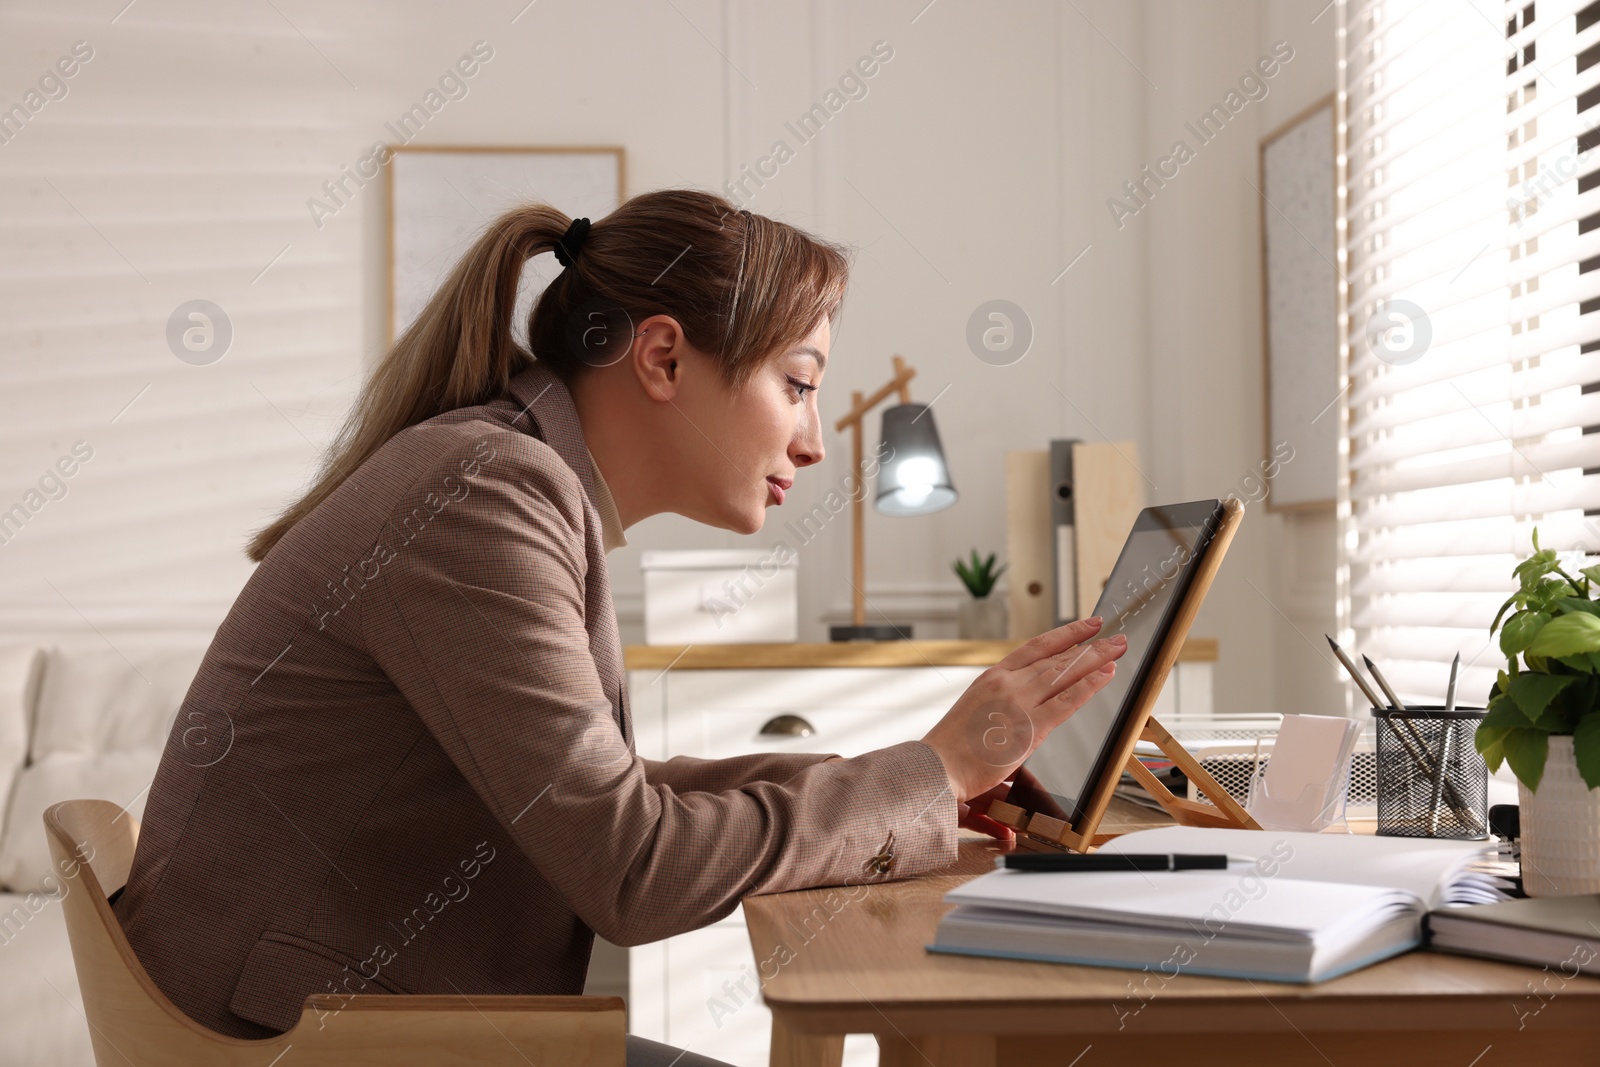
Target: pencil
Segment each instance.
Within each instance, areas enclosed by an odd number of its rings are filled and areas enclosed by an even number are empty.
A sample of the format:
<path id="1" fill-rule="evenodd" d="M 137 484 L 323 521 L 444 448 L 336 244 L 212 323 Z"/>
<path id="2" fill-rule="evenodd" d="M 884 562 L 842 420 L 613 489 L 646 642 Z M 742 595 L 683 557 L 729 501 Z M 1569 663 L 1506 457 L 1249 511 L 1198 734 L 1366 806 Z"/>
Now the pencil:
<path id="1" fill-rule="evenodd" d="M 1446 768 L 1455 737 L 1454 722 L 1446 720 L 1439 756 L 1436 761 L 1430 809 L 1430 823 L 1429 832 L 1432 837 L 1437 835 Z M 1459 651 L 1453 659 L 1448 680 L 1444 710 L 1447 716 L 1454 711 L 1460 660 Z"/>
<path id="2" fill-rule="evenodd" d="M 1353 662 L 1338 644 L 1329 636 L 1325 634 L 1325 638 L 1334 653 L 1347 672 L 1369 702 L 1372 707 L 1383 707 L 1384 703 L 1372 689 L 1362 676 Z"/>
<path id="3" fill-rule="evenodd" d="M 1371 674 L 1389 701 L 1389 706 L 1401 711 L 1407 710 L 1406 706 L 1388 683 L 1372 659 L 1368 656 L 1363 655 L 1362 659 Z"/>

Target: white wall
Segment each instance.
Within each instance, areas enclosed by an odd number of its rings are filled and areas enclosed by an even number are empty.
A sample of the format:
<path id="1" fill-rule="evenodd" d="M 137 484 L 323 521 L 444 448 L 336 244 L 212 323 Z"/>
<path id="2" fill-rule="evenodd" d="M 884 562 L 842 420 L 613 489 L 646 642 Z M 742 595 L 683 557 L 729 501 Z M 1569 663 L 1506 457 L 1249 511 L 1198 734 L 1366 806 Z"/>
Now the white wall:
<path id="1" fill-rule="evenodd" d="M 1260 245 L 1263 202 L 1256 186 L 1259 141 L 1335 89 L 1334 12 L 1323 0 L 1227 0 L 1198 4 L 1175 0 L 1151 0 L 1146 6 L 1146 64 L 1158 87 L 1146 95 L 1146 163 L 1169 154 L 1179 138 L 1195 149 L 1195 157 L 1133 218 L 1124 219 L 1124 234 L 1142 233 L 1147 260 L 1150 369 L 1147 384 L 1152 438 L 1148 470 L 1162 498 L 1189 498 L 1235 492 L 1248 496 L 1245 479 L 1260 473 L 1264 452 Z M 1322 633 L 1333 631 L 1334 540 L 1331 513 L 1280 514 L 1260 504 L 1252 506 L 1196 624 L 1196 631 L 1221 637 L 1222 660 L 1216 673 L 1217 710 L 1343 713 L 1343 690 L 1334 682 Z M 1204 144 L 1188 129 L 1282 41 L 1294 52 L 1265 83 L 1267 94 L 1245 107 Z"/>
<path id="2" fill-rule="evenodd" d="M 1063 436 L 1136 439 L 1150 499 L 1185 499 L 1233 490 L 1261 459 L 1259 212 L 1252 181 L 1259 137 L 1333 88 L 1333 15 L 1316 2 L 934 3 L 765 5 L 741 0 L 456 5 L 293 2 L 225 9 L 190 0 L 113 1 L 0 11 L 0 105 L 8 105 L 79 38 L 97 54 L 0 154 L 0 271 L 0 507 L 10 506 L 74 440 L 90 441 L 96 457 L 0 551 L 0 634 L 65 633 L 96 642 L 154 628 L 201 634 L 220 620 L 250 571 L 241 544 L 304 483 L 383 337 L 382 190 L 373 185 L 319 230 L 304 205 L 479 38 L 496 49 L 463 98 L 436 114 L 416 144 L 624 144 L 631 192 L 677 184 L 716 188 L 783 138 L 797 153 L 749 206 L 857 247 L 855 273 L 821 400 L 826 421 L 887 377 L 896 352 L 918 367 L 914 398 L 932 400 L 962 500 L 932 518 L 867 518 L 871 615 L 916 622 L 923 636 L 950 636 L 961 590 L 948 562 L 971 549 L 1003 550 L 1002 453 Z M 1254 507 L 1196 631 L 1222 639 L 1218 710 L 1327 709 L 1339 694 L 1313 642 L 1331 625 L 1332 523 L 1288 519 Z M 1265 100 L 1252 105 L 1137 216 L 1116 227 L 1104 202 L 1280 38 L 1297 49 Z M 611 560 L 625 640 L 637 640 L 641 549 L 776 544 L 785 516 L 807 511 L 847 474 L 848 439 L 829 435 L 828 457 L 749 540 L 664 515 L 637 525 Z M 849 523 L 843 514 L 801 552 L 803 640 L 848 617 Z M 228 356 L 205 368 L 179 363 L 162 337 L 168 313 L 195 296 L 223 305 L 237 332 Z M 993 297 L 1020 304 L 1036 329 L 1030 354 L 1007 368 L 978 361 L 964 340 L 969 313 Z M 786 128 L 881 39 L 895 55 L 814 141 L 800 146 Z"/>

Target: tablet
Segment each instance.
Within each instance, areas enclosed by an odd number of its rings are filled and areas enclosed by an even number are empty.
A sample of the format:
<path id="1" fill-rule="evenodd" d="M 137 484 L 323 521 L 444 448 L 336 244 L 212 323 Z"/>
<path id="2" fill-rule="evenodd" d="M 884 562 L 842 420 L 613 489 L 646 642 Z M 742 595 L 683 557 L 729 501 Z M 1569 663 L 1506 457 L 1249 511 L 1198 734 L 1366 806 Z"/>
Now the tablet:
<path id="1" fill-rule="evenodd" d="M 1040 784 L 1015 782 L 1006 801 L 1030 813 L 1041 813 L 1080 827 L 1095 787 L 1107 775 L 1120 776 L 1122 768 L 1108 766 L 1125 746 L 1120 744 L 1148 686 L 1164 684 L 1165 677 L 1153 677 L 1153 669 L 1185 595 L 1208 552 L 1225 513 L 1222 501 L 1214 499 L 1145 508 L 1139 515 L 1094 609 L 1104 622 L 1096 639 L 1125 633 L 1129 644 L 1111 681 L 1041 742 L 1023 765 Z"/>

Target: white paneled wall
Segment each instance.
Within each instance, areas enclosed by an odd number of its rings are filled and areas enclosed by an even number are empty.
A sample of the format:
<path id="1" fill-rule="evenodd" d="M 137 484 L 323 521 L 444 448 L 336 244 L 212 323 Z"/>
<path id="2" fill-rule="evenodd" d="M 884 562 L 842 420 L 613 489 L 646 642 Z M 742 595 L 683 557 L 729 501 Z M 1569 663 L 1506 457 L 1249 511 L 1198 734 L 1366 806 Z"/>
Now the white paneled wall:
<path id="1" fill-rule="evenodd" d="M 94 50 L 61 99 L 50 102 L 0 149 L 0 239 L 5 245 L 0 293 L 0 510 L 24 502 L 47 470 L 79 440 L 93 456 L 0 546 L 0 630 L 21 636 L 146 630 L 205 631 L 217 623 L 250 572 L 241 544 L 307 476 L 348 402 L 360 368 L 363 298 L 360 226 L 311 226 L 305 204 L 352 140 L 352 117 L 336 96 L 351 91 L 270 5 L 226 14 L 200 3 L 146 3 L 111 21 L 120 5 L 41 5 L 4 11 L 5 77 L 0 104 L 17 102 L 28 83 L 81 39 Z M 167 318 L 179 304 L 199 297 L 218 303 L 232 323 L 233 341 L 223 358 L 206 366 L 181 362 L 166 345 Z"/>

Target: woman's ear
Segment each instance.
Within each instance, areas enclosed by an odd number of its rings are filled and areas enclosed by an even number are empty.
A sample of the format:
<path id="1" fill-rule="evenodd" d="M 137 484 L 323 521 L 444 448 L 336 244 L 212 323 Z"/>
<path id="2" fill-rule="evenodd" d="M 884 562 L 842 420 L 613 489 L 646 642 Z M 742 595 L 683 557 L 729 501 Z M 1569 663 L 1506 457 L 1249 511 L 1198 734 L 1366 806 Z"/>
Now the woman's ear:
<path id="1" fill-rule="evenodd" d="M 671 316 L 659 314 L 643 320 L 635 332 L 630 353 L 630 365 L 647 395 L 656 400 L 669 401 L 675 398 L 681 379 L 681 365 L 687 344 L 680 324 Z"/>

